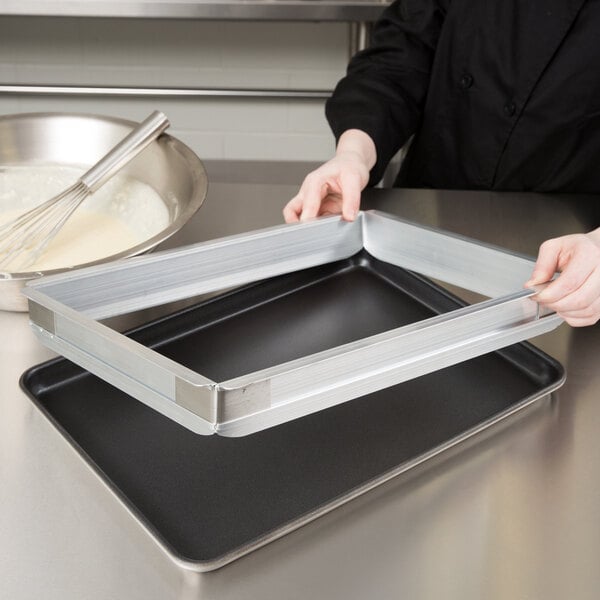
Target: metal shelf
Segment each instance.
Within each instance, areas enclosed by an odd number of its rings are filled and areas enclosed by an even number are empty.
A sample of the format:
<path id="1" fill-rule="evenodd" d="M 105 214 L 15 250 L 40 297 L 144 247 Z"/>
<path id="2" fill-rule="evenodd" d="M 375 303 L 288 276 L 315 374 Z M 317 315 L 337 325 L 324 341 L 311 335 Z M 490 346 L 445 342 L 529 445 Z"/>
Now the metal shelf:
<path id="1" fill-rule="evenodd" d="M 0 5 L 0 16 L 82 17 L 128 18 L 206 19 L 221 20 L 274 20 L 371 22 L 377 19 L 381 12 L 390 2 L 377 0 L 211 0 L 128 0 L 4 0 Z"/>

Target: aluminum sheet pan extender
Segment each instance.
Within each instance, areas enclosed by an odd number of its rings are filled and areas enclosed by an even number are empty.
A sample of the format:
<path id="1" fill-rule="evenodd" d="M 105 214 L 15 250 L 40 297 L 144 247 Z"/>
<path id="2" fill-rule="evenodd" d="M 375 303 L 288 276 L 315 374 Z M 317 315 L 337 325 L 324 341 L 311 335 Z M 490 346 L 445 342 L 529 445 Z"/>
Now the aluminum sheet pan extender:
<path id="1" fill-rule="evenodd" d="M 26 287 L 32 329 L 45 345 L 196 433 L 235 436 L 250 434 L 402 382 L 552 330 L 563 321 L 555 313 L 541 313 L 538 305 L 531 297 L 536 291 L 521 289 L 535 265 L 532 260 L 463 237 L 419 226 L 378 211 L 367 211 L 350 224 L 334 216 L 308 222 L 274 227 L 121 262 L 102 265 L 37 280 Z M 379 260 L 488 296 L 489 300 L 235 378 L 216 382 L 99 323 L 99 319 L 240 285 L 350 257 L 363 249 Z"/>

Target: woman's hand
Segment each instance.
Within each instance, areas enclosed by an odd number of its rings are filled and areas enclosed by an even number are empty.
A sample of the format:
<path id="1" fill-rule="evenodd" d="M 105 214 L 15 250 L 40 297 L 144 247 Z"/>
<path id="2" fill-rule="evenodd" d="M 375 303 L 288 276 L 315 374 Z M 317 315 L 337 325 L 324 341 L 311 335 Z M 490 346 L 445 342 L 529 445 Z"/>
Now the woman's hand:
<path id="1" fill-rule="evenodd" d="M 345 220 L 353 221 L 359 209 L 361 192 L 368 183 L 370 171 L 376 160 L 375 146 L 371 138 L 361 130 L 347 130 L 339 139 L 335 157 L 307 175 L 297 195 L 284 207 L 283 214 L 286 222 L 294 222 L 328 214 L 341 214 Z"/>
<path id="2" fill-rule="evenodd" d="M 583 326 L 595 324 L 600 318 L 600 228 L 587 234 L 573 234 L 549 240 L 541 245 L 535 267 L 530 280 L 524 285 L 528 287 L 549 281 L 558 270 L 560 275 L 533 298 L 540 304 L 553 310 L 572 326 Z"/>

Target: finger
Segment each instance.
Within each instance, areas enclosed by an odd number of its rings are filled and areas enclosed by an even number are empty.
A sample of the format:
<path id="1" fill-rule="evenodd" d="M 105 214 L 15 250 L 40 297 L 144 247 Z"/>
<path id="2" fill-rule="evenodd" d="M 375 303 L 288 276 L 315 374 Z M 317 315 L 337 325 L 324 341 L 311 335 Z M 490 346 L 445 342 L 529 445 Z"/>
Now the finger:
<path id="1" fill-rule="evenodd" d="M 302 209 L 300 216 L 300 220 L 305 220 L 318 216 L 322 200 L 327 194 L 327 183 L 322 178 L 311 174 L 305 179 L 301 189 L 300 194 L 303 198 Z"/>
<path id="2" fill-rule="evenodd" d="M 362 188 L 360 177 L 354 174 L 349 174 L 340 176 L 340 184 L 342 196 L 342 216 L 346 221 L 354 221 L 359 211 Z"/>
<path id="3" fill-rule="evenodd" d="M 584 311 L 589 311 L 591 307 L 595 306 L 600 298 L 600 272 L 596 269 L 577 290 L 561 298 L 555 302 L 549 303 L 543 303 L 544 305 L 558 313 L 574 313 Z"/>
<path id="4" fill-rule="evenodd" d="M 288 202 L 285 206 L 283 210 L 283 214 L 285 222 L 290 223 L 297 222 L 300 220 L 300 216 L 302 209 L 302 200 L 298 194 Z"/>
<path id="5" fill-rule="evenodd" d="M 600 311 L 594 310 L 590 310 L 588 311 L 577 311 L 566 313 L 556 313 L 561 317 L 568 322 L 584 322 L 595 323 L 600 317 Z"/>
<path id="6" fill-rule="evenodd" d="M 549 309 L 553 310 L 569 324 L 575 327 L 580 327 L 594 324 L 600 319 L 600 275 L 596 270 L 594 273 L 578 291 L 562 299 L 558 302 L 554 304 L 546 305 Z"/>
<path id="7" fill-rule="evenodd" d="M 568 324 L 574 327 L 586 327 L 594 325 L 598 322 L 598 318 L 593 318 L 591 319 L 587 319 L 573 320 Z"/>
<path id="8" fill-rule="evenodd" d="M 339 215 L 342 211 L 342 197 L 338 194 L 328 194 L 323 200 L 321 204 L 320 211 L 320 215 Z"/>
<path id="9" fill-rule="evenodd" d="M 574 327 L 583 327 L 595 324 L 600 320 L 600 307 L 598 307 L 594 310 L 589 312 L 589 314 L 585 313 L 567 314 L 559 314 L 568 324 Z"/>
<path id="10" fill-rule="evenodd" d="M 547 305 L 552 305 L 566 298 L 584 286 L 594 271 L 594 267 L 589 264 L 584 258 L 573 258 L 557 279 L 553 281 L 543 290 L 537 294 L 536 300 L 541 303 Z"/>
<path id="11" fill-rule="evenodd" d="M 573 327 L 585 327 L 596 324 L 599 319 L 595 319 L 581 318 L 583 319 L 575 318 L 571 318 L 569 319 L 565 319 L 566 323 Z"/>
<path id="12" fill-rule="evenodd" d="M 537 259 L 532 273 L 530 278 L 525 284 L 526 288 L 531 286 L 547 282 L 552 279 L 557 269 L 560 254 L 562 246 L 558 240 L 553 239 L 543 243 L 540 247 Z"/>

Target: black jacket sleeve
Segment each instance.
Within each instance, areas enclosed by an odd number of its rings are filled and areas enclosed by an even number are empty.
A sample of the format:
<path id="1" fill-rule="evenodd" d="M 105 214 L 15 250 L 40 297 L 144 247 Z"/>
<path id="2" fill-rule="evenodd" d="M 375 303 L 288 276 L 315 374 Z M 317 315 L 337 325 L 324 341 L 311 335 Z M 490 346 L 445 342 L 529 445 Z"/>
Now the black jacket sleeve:
<path id="1" fill-rule="evenodd" d="M 374 140 L 377 151 L 377 162 L 371 171 L 370 186 L 380 180 L 389 161 L 417 129 L 419 125 L 428 88 L 430 73 L 437 44 L 450 0 L 396 0 L 384 12 L 374 28 L 370 47 L 354 56 L 349 64 L 346 75 L 338 84 L 332 96 L 326 104 L 326 116 L 337 141 L 344 131 L 351 129 L 359 129 L 365 132 Z"/>

